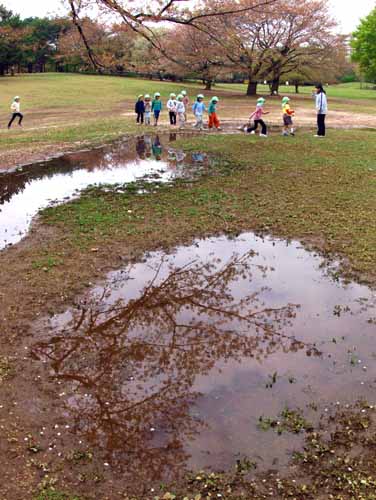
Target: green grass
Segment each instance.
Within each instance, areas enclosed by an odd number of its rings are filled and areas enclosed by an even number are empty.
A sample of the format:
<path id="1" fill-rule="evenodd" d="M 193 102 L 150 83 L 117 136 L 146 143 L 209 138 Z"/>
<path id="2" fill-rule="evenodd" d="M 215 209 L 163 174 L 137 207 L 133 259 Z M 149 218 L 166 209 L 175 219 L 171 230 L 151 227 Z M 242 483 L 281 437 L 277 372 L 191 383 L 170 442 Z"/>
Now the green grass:
<path id="1" fill-rule="evenodd" d="M 11 99 L 17 94 L 21 96 L 24 109 L 35 111 L 46 111 L 57 108 L 90 109 L 101 110 L 106 118 L 106 110 L 114 106 L 119 106 L 126 100 L 133 100 L 141 93 L 152 93 L 159 91 L 165 100 L 171 92 L 175 92 L 186 88 L 192 96 L 203 90 L 202 85 L 192 83 L 186 84 L 145 80 L 141 79 L 91 75 L 47 73 L 0 78 L 0 111 L 8 112 Z M 343 99 L 376 99 L 376 90 L 366 89 L 360 89 L 360 83 L 350 83 L 348 84 L 333 85 L 328 88 L 328 96 Z M 214 87 L 212 93 L 216 91 L 237 93 L 241 96 L 245 94 L 246 84 L 219 84 Z M 280 93 L 294 93 L 294 87 L 281 86 Z M 260 94 L 269 94 L 269 86 L 259 85 L 258 90 Z M 301 95 L 309 95 L 312 91 L 312 87 L 301 87 Z"/>
<path id="2" fill-rule="evenodd" d="M 12 147 L 18 147 L 24 145 L 29 146 L 33 144 L 38 145 L 44 145 L 64 143 L 81 143 L 87 141 L 93 143 L 101 142 L 104 143 L 126 133 L 133 134 L 138 130 L 134 123 L 120 118 L 121 119 L 112 119 L 94 120 L 74 125 L 69 125 L 59 128 L 43 128 L 38 131 L 32 130 L 17 131 L 11 135 L 0 134 L 0 148 L 5 150 Z"/>
<path id="3" fill-rule="evenodd" d="M 80 498 L 76 496 L 67 494 L 53 489 L 46 489 L 48 490 L 44 490 L 35 497 L 34 500 L 80 500 Z"/>
<path id="4" fill-rule="evenodd" d="M 372 84 L 363 84 L 363 89 L 358 81 L 353 83 L 331 85 L 327 86 L 326 89 L 329 97 L 332 98 L 350 100 L 360 100 L 364 99 L 368 100 L 376 100 L 376 90 L 372 89 Z M 217 88 L 221 90 L 230 91 L 235 91 L 241 93 L 246 92 L 247 84 L 218 84 Z M 280 85 L 280 94 L 288 95 L 292 94 L 295 95 L 295 88 L 292 84 L 288 86 L 284 85 Z M 311 86 L 300 86 L 299 91 L 302 96 L 311 96 L 313 89 L 313 85 Z M 269 86 L 263 84 L 258 86 L 258 93 L 270 95 Z"/>
<path id="5" fill-rule="evenodd" d="M 121 105 L 126 100 L 135 100 L 140 93 L 150 93 L 159 92 L 165 100 L 170 93 L 185 89 L 193 93 L 197 93 L 202 90 L 202 86 L 197 84 L 186 84 L 145 80 L 141 79 L 106 76 L 71 74 L 45 73 L 47 74 L 20 75 L 13 77 L 6 77 L 0 78 L 0 111 L 8 111 L 12 98 L 16 95 L 20 95 L 25 108 L 29 110 L 48 110 L 54 108 L 94 109 L 103 111 L 104 118 L 109 107 Z"/>

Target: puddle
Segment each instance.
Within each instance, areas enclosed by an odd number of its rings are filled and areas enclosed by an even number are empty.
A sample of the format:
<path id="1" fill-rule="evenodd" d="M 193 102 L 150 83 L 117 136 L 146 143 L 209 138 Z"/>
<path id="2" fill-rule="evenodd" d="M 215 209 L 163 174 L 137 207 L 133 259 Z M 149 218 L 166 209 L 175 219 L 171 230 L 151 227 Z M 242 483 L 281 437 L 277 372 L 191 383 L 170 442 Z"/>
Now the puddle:
<path id="1" fill-rule="evenodd" d="M 164 135 L 145 135 L 134 141 L 120 142 L 112 146 L 66 155 L 60 158 L 23 167 L 13 172 L 0 174 L 0 249 L 20 241 L 26 234 L 35 215 L 42 209 L 54 203 L 63 203 L 80 194 L 78 193 L 91 185 L 112 185 L 129 183 L 142 179 L 150 181 L 166 182 L 191 175 L 201 165 L 205 162 L 205 155 L 194 154 L 187 158 L 183 152 L 173 148 L 173 143 L 176 139 L 176 134 Z"/>
<path id="2" fill-rule="evenodd" d="M 178 477 L 184 470 L 207 468 L 221 470 L 234 466 L 236 460 L 245 456 L 257 461 L 260 469 L 282 468 L 287 464 L 293 450 L 302 446 L 304 435 L 259 430 L 259 417 L 276 417 L 284 408 L 299 409 L 308 421 L 315 422 L 326 407 L 354 402 L 363 397 L 374 403 L 376 398 L 375 295 L 366 287 L 355 284 L 344 285 L 329 278 L 320 258 L 302 249 L 299 244 L 260 238 L 248 233 L 233 239 L 221 237 L 202 240 L 189 247 L 180 247 L 173 254 L 151 253 L 142 262 L 110 275 L 106 286 L 92 291 L 74 309 L 45 321 L 39 329 L 41 340 L 33 347 L 33 358 L 43 362 L 62 392 L 60 413 L 64 423 L 115 471 L 136 480 L 160 481 Z"/>

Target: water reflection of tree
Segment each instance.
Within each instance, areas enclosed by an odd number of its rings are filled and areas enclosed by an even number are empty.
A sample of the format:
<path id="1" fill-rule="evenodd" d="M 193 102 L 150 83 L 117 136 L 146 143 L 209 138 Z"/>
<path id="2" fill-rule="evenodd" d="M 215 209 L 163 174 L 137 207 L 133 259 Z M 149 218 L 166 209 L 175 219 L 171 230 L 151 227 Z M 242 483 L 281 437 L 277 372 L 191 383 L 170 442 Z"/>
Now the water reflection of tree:
<path id="1" fill-rule="evenodd" d="M 239 287 L 252 280 L 252 254 L 248 253 L 241 257 L 234 257 L 224 266 L 219 259 L 205 265 L 194 262 L 179 269 L 162 261 L 156 268 L 153 280 L 148 283 L 136 299 L 112 301 L 109 290 L 76 311 L 69 322 L 58 335 L 36 346 L 34 352 L 40 358 L 48 358 L 58 379 L 72 382 L 75 388 L 66 407 L 74 417 L 76 430 L 86 433 L 89 439 L 106 451 L 108 460 L 131 473 L 141 475 L 143 470 L 150 480 L 176 474 L 185 463 L 184 441 L 199 431 L 203 424 L 190 414 L 190 405 L 195 401 L 194 382 L 198 376 L 207 374 L 219 361 L 264 358 L 281 349 L 287 352 L 311 347 L 284 334 L 284 329 L 295 317 L 295 306 L 289 305 L 276 310 L 266 307 L 261 298 L 261 292 L 250 292 L 237 299 Z M 123 295 L 127 294 L 127 287 L 123 284 Z"/>

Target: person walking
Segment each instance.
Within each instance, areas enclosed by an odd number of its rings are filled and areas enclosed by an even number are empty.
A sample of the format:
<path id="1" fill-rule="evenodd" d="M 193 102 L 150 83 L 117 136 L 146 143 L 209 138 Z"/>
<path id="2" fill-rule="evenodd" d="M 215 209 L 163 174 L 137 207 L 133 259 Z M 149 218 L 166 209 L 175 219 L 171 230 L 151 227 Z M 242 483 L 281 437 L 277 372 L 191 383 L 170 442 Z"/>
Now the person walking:
<path id="1" fill-rule="evenodd" d="M 194 128 L 198 128 L 199 130 L 203 130 L 204 126 L 203 121 L 203 117 L 205 110 L 206 112 L 206 107 L 203 101 L 204 99 L 204 95 L 200 94 L 199 94 L 196 101 L 193 105 L 192 109 L 194 115 L 196 119 L 196 124 L 195 122 Z"/>
<path id="2" fill-rule="evenodd" d="M 183 90 L 181 93 L 181 94 L 183 97 L 183 101 L 185 108 L 185 121 L 187 121 L 187 112 L 190 102 L 189 97 L 186 90 Z"/>
<path id="3" fill-rule="evenodd" d="M 318 128 L 317 133 L 314 137 L 318 137 L 322 138 L 326 136 L 326 127 L 325 123 L 326 117 L 328 110 L 328 103 L 326 93 L 322 85 L 323 84 L 318 84 L 315 89 L 315 102 L 317 114 L 317 124 Z"/>
<path id="4" fill-rule="evenodd" d="M 170 99 L 168 100 L 166 105 L 169 112 L 170 124 L 170 125 L 175 126 L 177 122 L 177 114 L 176 116 L 177 110 L 177 105 L 176 94 L 172 93 L 170 95 Z"/>
<path id="5" fill-rule="evenodd" d="M 160 93 L 158 93 L 158 92 L 154 94 L 154 99 L 152 102 L 152 110 L 154 114 L 154 126 L 157 126 L 158 124 L 159 119 L 161 111 L 162 111 L 162 103 Z"/>
<path id="6" fill-rule="evenodd" d="M 145 123 L 146 125 L 150 125 L 151 123 L 151 111 L 152 105 L 151 98 L 149 94 L 146 94 L 145 97 L 144 105 L 145 107 Z"/>
<path id="7" fill-rule="evenodd" d="M 18 124 L 21 128 L 22 127 L 23 115 L 21 112 L 20 105 L 20 98 L 19 96 L 15 96 L 11 105 L 11 111 L 12 115 L 10 120 L 8 124 L 8 129 L 10 129 L 15 119 L 17 118 L 19 119 Z"/>
<path id="8" fill-rule="evenodd" d="M 220 123 L 217 113 L 217 105 L 219 101 L 219 97 L 213 96 L 209 104 L 208 111 L 209 119 L 208 126 L 211 130 L 214 126 L 217 130 L 221 130 Z"/>
<path id="9" fill-rule="evenodd" d="M 138 124 L 142 125 L 144 122 L 145 106 L 144 97 L 143 95 L 139 95 L 135 105 L 135 112 L 137 115 L 137 120 L 136 120 Z"/>
<path id="10" fill-rule="evenodd" d="M 282 135 L 285 136 L 289 136 L 289 135 L 293 136 L 295 135 L 295 131 L 293 122 L 293 118 L 295 114 L 295 110 L 291 109 L 290 102 L 290 98 L 286 96 L 287 97 L 283 97 L 282 102 L 283 127 Z"/>
<path id="11" fill-rule="evenodd" d="M 177 98 L 177 113 L 178 119 L 179 129 L 181 129 L 185 127 L 186 115 L 186 109 L 184 103 L 184 97 L 181 93 Z"/>
<path id="12" fill-rule="evenodd" d="M 260 137 L 267 137 L 267 127 L 265 123 L 262 118 L 263 115 L 269 114 L 269 112 L 264 111 L 263 107 L 265 103 L 266 102 L 264 98 L 259 98 L 256 105 L 256 110 L 252 113 L 250 117 L 250 122 L 253 118 L 254 122 L 254 125 L 247 128 L 247 132 L 252 134 L 256 134 L 255 133 L 257 129 L 260 124 L 262 128 L 260 135 Z"/>

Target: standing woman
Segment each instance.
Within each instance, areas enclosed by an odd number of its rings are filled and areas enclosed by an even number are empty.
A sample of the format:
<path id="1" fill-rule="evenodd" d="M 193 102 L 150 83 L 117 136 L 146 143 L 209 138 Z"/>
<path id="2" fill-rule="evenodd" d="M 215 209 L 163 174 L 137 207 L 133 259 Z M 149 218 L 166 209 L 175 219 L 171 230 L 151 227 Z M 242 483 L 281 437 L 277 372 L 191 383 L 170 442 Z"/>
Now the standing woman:
<path id="1" fill-rule="evenodd" d="M 318 84 L 315 89 L 316 91 L 315 97 L 316 101 L 317 120 L 318 128 L 317 135 L 316 133 L 315 137 L 325 137 L 326 133 L 326 128 L 325 123 L 326 115 L 328 111 L 328 105 L 326 93 L 322 85 L 323 84 Z"/>

